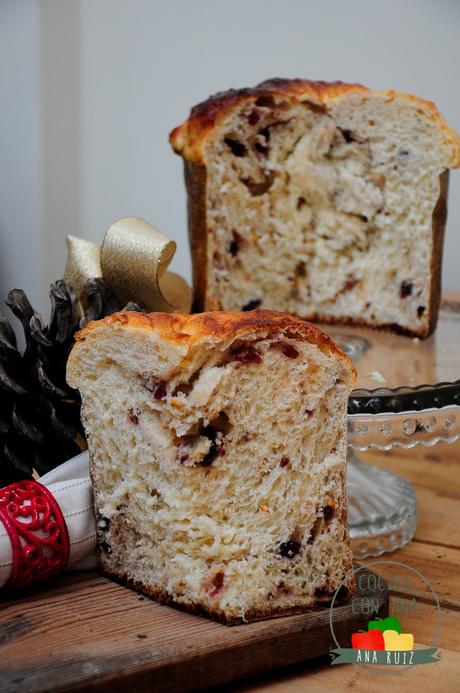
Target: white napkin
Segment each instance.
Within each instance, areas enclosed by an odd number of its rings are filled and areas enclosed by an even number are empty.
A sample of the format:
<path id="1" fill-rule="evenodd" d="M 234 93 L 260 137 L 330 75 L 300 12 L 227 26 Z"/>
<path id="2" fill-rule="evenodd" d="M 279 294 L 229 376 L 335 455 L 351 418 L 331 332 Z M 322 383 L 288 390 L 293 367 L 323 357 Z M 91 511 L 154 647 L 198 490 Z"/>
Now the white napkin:
<path id="1" fill-rule="evenodd" d="M 90 569 L 97 567 L 96 548 L 96 532 L 93 502 L 93 497 L 88 468 L 89 457 L 87 450 L 59 466 L 39 479 L 40 483 L 48 487 L 58 503 L 65 518 L 68 530 L 70 543 L 70 555 L 68 568 L 76 570 Z M 11 547 L 10 540 L 3 525 L 0 520 L 0 588 L 7 582 L 11 573 Z"/>

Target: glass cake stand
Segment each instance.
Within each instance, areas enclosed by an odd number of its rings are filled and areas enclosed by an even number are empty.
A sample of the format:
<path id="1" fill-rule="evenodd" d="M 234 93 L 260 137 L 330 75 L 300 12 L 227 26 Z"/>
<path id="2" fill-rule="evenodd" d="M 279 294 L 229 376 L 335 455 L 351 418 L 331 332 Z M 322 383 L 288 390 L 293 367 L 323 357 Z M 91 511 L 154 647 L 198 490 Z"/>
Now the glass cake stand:
<path id="1" fill-rule="evenodd" d="M 417 508 L 415 492 L 411 484 L 397 475 L 364 462 L 355 454 L 373 448 L 385 451 L 395 447 L 410 448 L 418 444 L 432 446 L 438 443 L 452 443 L 460 437 L 460 325 L 460 303 L 446 301 L 442 304 L 436 334 L 424 340 L 361 328 L 320 326 L 329 333 L 353 359 L 358 372 L 357 387 L 350 396 L 348 407 L 349 453 L 347 486 L 349 524 L 354 556 L 360 559 L 369 556 L 377 556 L 401 547 L 413 538 L 417 523 Z"/>

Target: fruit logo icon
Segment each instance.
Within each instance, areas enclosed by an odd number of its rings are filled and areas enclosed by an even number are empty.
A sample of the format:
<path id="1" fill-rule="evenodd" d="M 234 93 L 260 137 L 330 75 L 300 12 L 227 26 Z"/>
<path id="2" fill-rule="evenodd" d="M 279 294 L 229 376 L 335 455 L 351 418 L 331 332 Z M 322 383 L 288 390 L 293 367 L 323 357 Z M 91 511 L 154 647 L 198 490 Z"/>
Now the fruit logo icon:
<path id="1" fill-rule="evenodd" d="M 390 616 L 384 619 L 379 619 L 368 621 L 368 632 L 359 632 L 352 634 L 352 649 L 378 650 L 395 651 L 409 651 L 413 650 L 414 642 L 414 638 L 412 634 L 406 633 L 401 633 L 401 625 L 398 618 Z"/>
<path id="2" fill-rule="evenodd" d="M 352 633 L 352 645 L 353 649 L 381 650 L 385 649 L 384 637 L 382 632 L 378 629 L 373 629 L 366 632 Z"/>

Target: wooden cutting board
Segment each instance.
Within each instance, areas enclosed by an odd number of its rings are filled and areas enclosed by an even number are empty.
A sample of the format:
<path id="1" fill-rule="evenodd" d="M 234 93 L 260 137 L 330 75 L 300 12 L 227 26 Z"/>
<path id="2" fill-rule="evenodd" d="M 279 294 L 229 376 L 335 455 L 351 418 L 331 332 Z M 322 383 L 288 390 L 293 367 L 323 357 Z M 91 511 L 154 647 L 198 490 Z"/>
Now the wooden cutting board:
<path id="1" fill-rule="evenodd" d="M 0 691 L 28 693 L 43 691 L 90 691 L 97 690 L 126 691 L 130 686 L 132 691 L 183 692 L 206 688 L 252 674 L 267 671 L 324 655 L 335 647 L 329 625 L 329 608 L 318 608 L 304 614 L 263 621 L 251 624 L 229 627 L 158 604 L 95 573 L 86 572 L 66 576 L 21 598 L 0 602 Z M 367 623 L 372 614 L 355 614 L 351 602 L 334 609 L 334 629 L 341 647 L 351 646 L 351 632 L 361 629 L 367 630 Z M 369 581 L 365 578 L 358 587 L 357 597 L 379 600 L 378 616 L 388 616 L 388 592 L 368 589 Z"/>

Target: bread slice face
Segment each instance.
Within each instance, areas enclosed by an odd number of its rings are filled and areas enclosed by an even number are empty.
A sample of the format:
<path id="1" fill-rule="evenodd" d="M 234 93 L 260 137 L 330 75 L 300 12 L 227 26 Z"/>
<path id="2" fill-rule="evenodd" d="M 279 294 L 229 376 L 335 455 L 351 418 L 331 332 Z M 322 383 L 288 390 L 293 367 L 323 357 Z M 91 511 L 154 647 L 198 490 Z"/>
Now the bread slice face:
<path id="1" fill-rule="evenodd" d="M 459 139 L 431 103 L 400 92 L 376 92 L 359 85 L 288 80 L 271 80 L 251 89 L 221 93 L 193 109 L 190 118 L 170 135 L 173 148 L 184 157 L 189 201 L 189 226 L 194 265 L 195 309 L 242 310 L 256 306 L 288 312 L 307 319 L 390 327 L 424 337 L 434 329 L 439 305 L 443 237 L 446 218 L 447 168 L 460 165 Z"/>
<path id="2" fill-rule="evenodd" d="M 94 491 L 101 570 L 158 600 L 232 624 L 294 612 L 330 599 L 338 587 L 343 598 L 353 592 L 352 559 L 348 535 L 345 485 L 347 400 L 356 375 L 351 362 L 328 337 L 300 319 L 269 311 L 230 314 L 221 312 L 195 315 L 120 313 L 87 326 L 80 332 L 68 362 L 68 381 L 82 395 L 82 418 L 87 434 Z"/>

